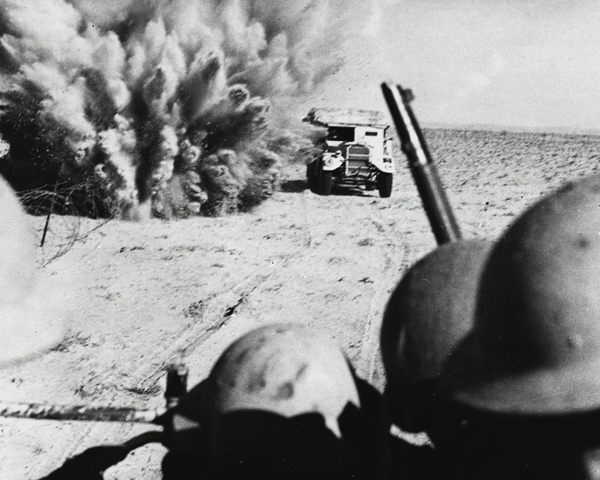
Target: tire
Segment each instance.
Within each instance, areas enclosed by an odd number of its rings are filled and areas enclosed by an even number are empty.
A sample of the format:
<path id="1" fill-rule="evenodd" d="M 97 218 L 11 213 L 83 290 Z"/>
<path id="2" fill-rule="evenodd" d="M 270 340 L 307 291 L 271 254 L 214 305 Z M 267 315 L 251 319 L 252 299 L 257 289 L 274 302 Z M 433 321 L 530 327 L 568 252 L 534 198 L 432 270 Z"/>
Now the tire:
<path id="1" fill-rule="evenodd" d="M 381 198 L 387 198 L 391 196 L 393 184 L 393 173 L 380 172 L 378 175 L 377 180 L 379 193 Z"/>
<path id="2" fill-rule="evenodd" d="M 319 194 L 325 196 L 330 195 L 332 187 L 333 181 L 333 176 L 331 171 L 323 171 L 322 169 L 319 176 L 320 180 L 320 185 Z"/>
<path id="3" fill-rule="evenodd" d="M 376 189 L 376 185 L 375 184 L 371 182 L 367 182 L 365 185 L 365 190 L 368 191 L 374 191 Z"/>
<path id="4" fill-rule="evenodd" d="M 318 193 L 318 187 L 319 179 L 315 171 L 316 162 L 312 162 L 307 165 L 307 176 L 308 184 L 309 188 L 312 193 Z"/>

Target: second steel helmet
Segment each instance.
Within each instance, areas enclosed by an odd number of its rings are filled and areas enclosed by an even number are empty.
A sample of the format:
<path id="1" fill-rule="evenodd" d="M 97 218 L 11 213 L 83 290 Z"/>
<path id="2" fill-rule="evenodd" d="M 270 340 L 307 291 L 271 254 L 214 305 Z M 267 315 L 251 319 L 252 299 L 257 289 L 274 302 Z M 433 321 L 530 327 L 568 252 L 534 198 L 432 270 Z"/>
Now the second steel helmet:
<path id="1" fill-rule="evenodd" d="M 524 212 L 506 231 L 494 246 L 483 274 L 476 311 L 475 326 L 450 361 L 444 382 L 444 390 L 454 400 L 485 411 L 519 414 L 559 414 L 581 412 L 600 408 L 600 176 L 595 175 L 567 185 L 547 196 Z"/>
<path id="2" fill-rule="evenodd" d="M 402 430 L 414 432 L 426 430 L 425 424 L 428 417 L 428 390 L 439 382 L 446 361 L 458 344 L 472 327 L 476 293 L 480 275 L 492 243 L 481 240 L 465 240 L 440 246 L 415 263 L 404 275 L 390 298 L 384 314 L 380 339 L 382 356 L 387 379 L 386 393 L 393 420 Z"/>

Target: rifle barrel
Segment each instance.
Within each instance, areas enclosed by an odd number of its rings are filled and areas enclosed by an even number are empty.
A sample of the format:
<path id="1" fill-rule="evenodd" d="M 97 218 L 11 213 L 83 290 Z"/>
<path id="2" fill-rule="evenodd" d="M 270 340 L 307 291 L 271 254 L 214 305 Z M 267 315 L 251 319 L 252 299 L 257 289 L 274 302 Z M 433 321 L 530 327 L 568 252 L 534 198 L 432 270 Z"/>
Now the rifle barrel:
<path id="1" fill-rule="evenodd" d="M 111 407 L 103 406 L 78 406 L 56 405 L 29 403 L 10 403 L 0 402 L 0 417 L 28 419 L 35 419 L 75 421 L 113 422 L 136 423 L 158 423 L 158 419 L 166 412 L 165 408 L 153 410 L 140 410 L 132 408 Z"/>
<path id="2" fill-rule="evenodd" d="M 29 419 L 75 421 L 142 423 L 162 425 L 163 416 L 170 408 L 174 407 L 187 392 L 188 368 L 182 363 L 172 363 L 167 366 L 166 391 L 165 390 L 166 407 L 152 410 L 146 410 L 124 407 L 80 405 L 76 406 L 43 404 L 39 403 L 14 403 L 0 402 L 0 417 Z"/>
<path id="3" fill-rule="evenodd" d="M 430 223 L 434 235 L 438 244 L 460 240 L 462 236 L 457 222 L 438 173 L 436 165 L 428 151 L 424 137 L 415 117 L 409 104 L 412 99 L 412 91 L 387 83 L 381 83 L 382 91 L 398 133 L 402 149 L 407 157 L 409 167 Z"/>

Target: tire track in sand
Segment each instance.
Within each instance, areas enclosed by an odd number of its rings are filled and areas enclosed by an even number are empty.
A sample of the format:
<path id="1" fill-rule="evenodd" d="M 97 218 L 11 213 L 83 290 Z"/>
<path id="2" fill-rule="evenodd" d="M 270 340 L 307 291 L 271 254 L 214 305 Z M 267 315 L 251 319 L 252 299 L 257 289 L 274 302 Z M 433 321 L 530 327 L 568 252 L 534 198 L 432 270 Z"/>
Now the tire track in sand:
<path id="1" fill-rule="evenodd" d="M 396 233 L 381 217 L 377 211 L 373 209 L 369 218 L 371 223 L 386 241 L 379 245 L 384 257 L 384 266 L 373 286 L 374 292 L 370 299 L 369 310 L 365 320 L 363 339 L 360 356 L 363 362 L 362 370 L 366 380 L 379 389 L 383 388 L 385 380 L 379 347 L 381 325 L 384 311 L 391 293 L 398 282 L 405 267 L 410 249 L 410 245 L 397 237 Z"/>
<path id="2" fill-rule="evenodd" d="M 293 258 L 298 257 L 302 251 L 311 246 L 312 239 L 306 215 L 305 208 L 301 208 L 302 216 L 302 229 L 297 232 L 301 236 L 299 244 L 290 250 L 279 255 L 270 265 L 232 285 L 225 285 L 220 289 L 220 293 L 211 295 L 189 306 L 193 311 L 194 322 L 191 328 L 181 332 L 171 343 L 153 362 L 141 366 L 131 374 L 131 381 L 122 389 L 141 395 L 156 394 L 159 382 L 164 376 L 169 363 L 178 362 L 193 355 L 201 347 L 211 340 L 211 337 L 228 324 L 236 310 L 248 301 L 250 296 L 258 290 L 274 276 L 278 270 L 285 269 Z"/>

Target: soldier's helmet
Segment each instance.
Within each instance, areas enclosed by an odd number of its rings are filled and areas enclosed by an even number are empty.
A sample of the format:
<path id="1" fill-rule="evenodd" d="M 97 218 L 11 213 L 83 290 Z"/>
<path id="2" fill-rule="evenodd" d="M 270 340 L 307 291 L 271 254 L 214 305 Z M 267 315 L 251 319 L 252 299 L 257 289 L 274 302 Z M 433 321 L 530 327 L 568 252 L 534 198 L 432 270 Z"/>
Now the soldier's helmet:
<path id="1" fill-rule="evenodd" d="M 432 419 L 433 399 L 444 369 L 445 362 L 472 327 L 475 308 L 475 301 L 479 278 L 492 243 L 484 240 L 466 240 L 442 245 L 415 263 L 403 276 L 390 298 L 385 311 L 382 325 L 380 344 L 387 381 L 385 392 L 393 422 L 405 431 L 416 432 L 428 430 L 428 424 Z"/>
<path id="2" fill-rule="evenodd" d="M 0 348 L 0 367 L 23 361 L 55 345 L 64 337 L 64 320 L 53 306 L 57 303 L 47 296 L 51 292 L 44 283 L 40 281 L 35 262 L 35 245 L 30 222 L 11 187 L 1 176 L 0 179 L 0 291 L 2 295 L 0 299 L 0 318 L 2 333 L 2 344 Z"/>
<path id="3" fill-rule="evenodd" d="M 189 392 L 177 407 L 178 414 L 201 425 L 210 441 L 209 462 L 217 478 L 379 478 L 376 471 L 384 469 L 389 424 L 383 410 L 379 392 L 355 375 L 349 362 L 335 341 L 320 331 L 303 325 L 288 323 L 269 325 L 252 330 L 231 344 L 220 356 L 206 379 Z"/>
<path id="4" fill-rule="evenodd" d="M 474 327 L 450 359 L 443 383 L 443 390 L 456 402 L 491 413 L 549 415 L 583 412 L 600 408 L 600 176 L 595 175 L 567 185 L 547 196 L 524 212 L 505 232 L 495 244 L 483 272 L 476 308 Z"/>
<path id="5" fill-rule="evenodd" d="M 319 413 L 324 417 L 327 427 L 339 437 L 338 418 L 348 403 L 360 407 L 359 394 L 348 361 L 336 343 L 327 336 L 308 327 L 297 324 L 273 324 L 250 331 L 228 347 L 215 364 L 209 376 L 210 410 L 220 414 L 242 410 L 255 410 L 268 411 L 287 417 L 312 412 Z"/>

